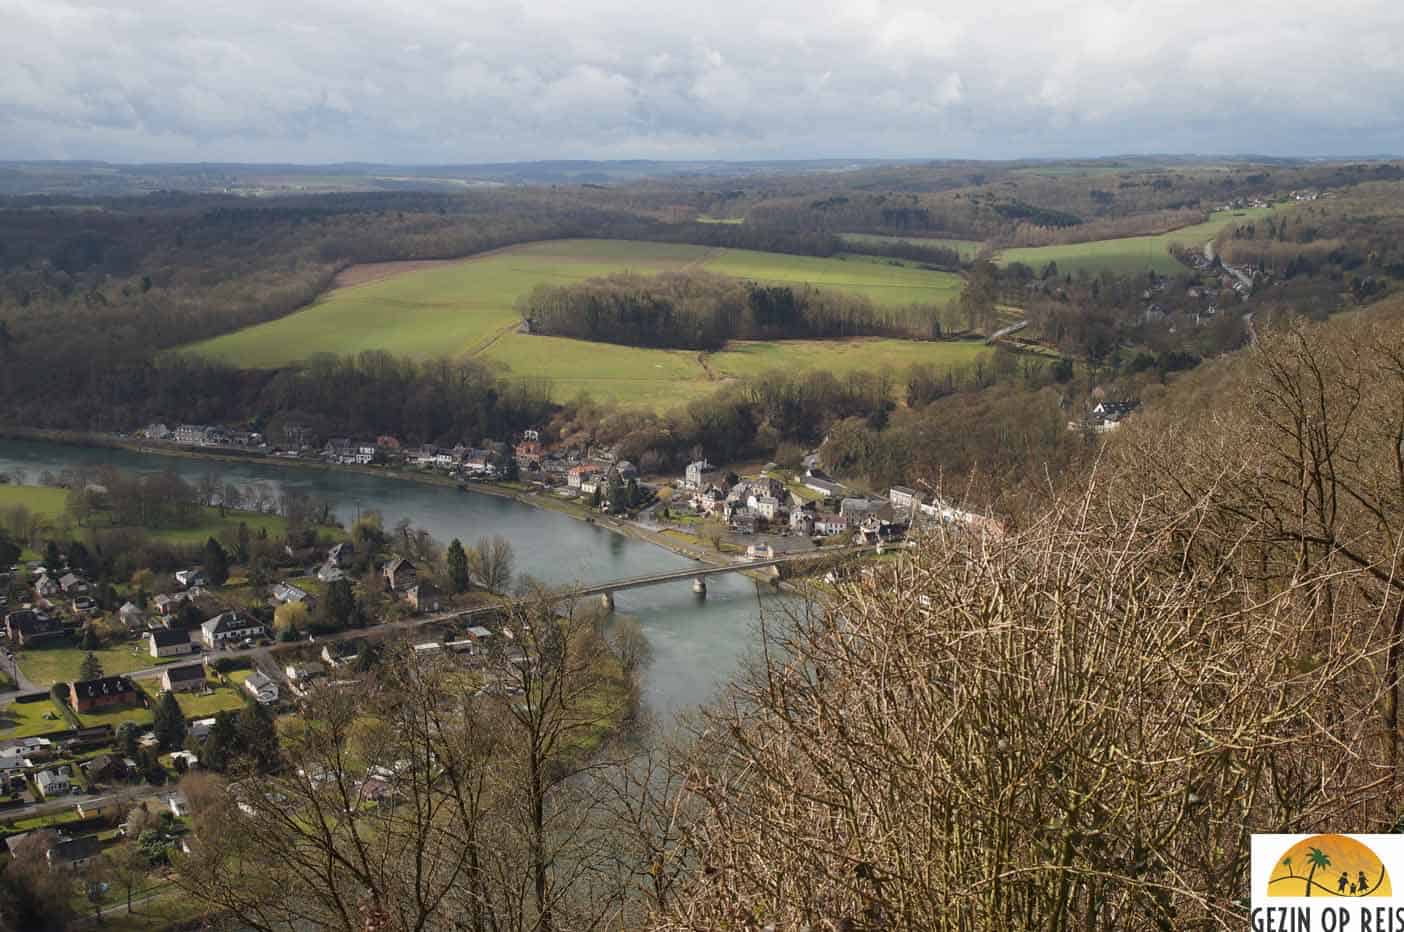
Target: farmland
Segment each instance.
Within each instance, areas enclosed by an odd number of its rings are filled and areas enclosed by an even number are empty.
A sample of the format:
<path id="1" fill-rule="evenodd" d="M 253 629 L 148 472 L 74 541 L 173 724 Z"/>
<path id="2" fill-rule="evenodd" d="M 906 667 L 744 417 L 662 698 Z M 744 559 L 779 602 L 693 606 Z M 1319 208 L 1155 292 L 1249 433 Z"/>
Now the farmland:
<path id="1" fill-rule="evenodd" d="M 753 376 L 772 369 L 792 371 L 822 367 L 836 376 L 858 371 L 884 371 L 895 377 L 912 365 L 917 363 L 956 368 L 970 363 L 989 350 L 981 341 L 924 342 L 890 339 L 855 339 L 840 342 L 824 341 L 736 342 L 708 359 L 709 366 L 720 376 L 738 378 Z"/>
<path id="2" fill-rule="evenodd" d="M 568 400 L 584 392 L 598 399 L 659 408 L 702 395 L 716 386 L 695 353 L 580 342 L 520 333 L 516 301 L 540 283 L 562 284 L 627 270 L 647 274 L 696 268 L 769 283 L 808 284 L 866 295 L 878 305 L 941 304 L 959 295 L 960 279 L 955 275 L 862 256 L 825 259 L 693 246 L 598 240 L 572 240 L 536 243 L 335 290 L 310 307 L 281 319 L 190 346 L 189 350 L 250 368 L 279 366 L 323 352 L 348 354 L 374 348 L 408 356 L 467 356 L 495 365 L 514 378 L 550 378 L 556 400 Z M 949 351 L 941 344 L 927 344 L 934 362 Z M 822 363 L 822 354 L 806 349 L 800 357 Z"/>
<path id="3" fill-rule="evenodd" d="M 1185 267 L 1170 254 L 1170 245 L 1179 243 L 1191 248 L 1199 248 L 1232 223 L 1247 221 L 1267 215 L 1274 208 L 1252 208 L 1214 213 L 1207 222 L 1157 235 L 1130 237 L 1063 245 L 1006 249 L 997 258 L 998 264 L 1024 263 L 1037 271 L 1054 261 L 1060 273 L 1073 273 L 1084 271 L 1094 275 L 1104 271 L 1116 274 L 1130 274 L 1153 270 L 1162 274 L 1176 274 L 1185 272 Z"/>

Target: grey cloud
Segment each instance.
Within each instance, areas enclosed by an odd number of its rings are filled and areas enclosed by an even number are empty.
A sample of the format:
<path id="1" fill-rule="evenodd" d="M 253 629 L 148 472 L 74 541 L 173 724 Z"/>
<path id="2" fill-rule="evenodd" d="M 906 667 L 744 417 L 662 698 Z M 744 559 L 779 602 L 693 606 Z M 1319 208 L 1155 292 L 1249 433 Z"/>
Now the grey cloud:
<path id="1" fill-rule="evenodd" d="M 463 161 L 575 157 L 1033 156 L 1139 152 L 1269 152 L 1310 155 L 1404 151 L 1404 6 L 1386 0 L 1326 5 L 1254 0 L 917 2 L 875 0 L 678 3 L 611 0 L 428 0 L 396 6 L 368 0 L 255 0 L 193 4 L 161 0 L 0 0 L 0 158 L 94 158 L 154 160 Z"/>

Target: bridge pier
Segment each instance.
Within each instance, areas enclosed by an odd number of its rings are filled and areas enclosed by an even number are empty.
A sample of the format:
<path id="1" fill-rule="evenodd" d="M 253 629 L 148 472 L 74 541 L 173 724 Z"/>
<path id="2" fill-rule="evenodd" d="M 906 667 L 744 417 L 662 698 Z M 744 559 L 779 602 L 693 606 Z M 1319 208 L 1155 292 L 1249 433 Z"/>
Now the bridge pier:
<path id="1" fill-rule="evenodd" d="M 707 591 L 707 587 L 705 577 L 699 576 L 694 578 L 692 585 L 692 591 L 699 596 L 705 597 Z"/>
<path id="2" fill-rule="evenodd" d="M 606 612 L 615 612 L 615 602 L 613 593 L 607 591 L 602 593 L 600 599 L 602 607 Z"/>

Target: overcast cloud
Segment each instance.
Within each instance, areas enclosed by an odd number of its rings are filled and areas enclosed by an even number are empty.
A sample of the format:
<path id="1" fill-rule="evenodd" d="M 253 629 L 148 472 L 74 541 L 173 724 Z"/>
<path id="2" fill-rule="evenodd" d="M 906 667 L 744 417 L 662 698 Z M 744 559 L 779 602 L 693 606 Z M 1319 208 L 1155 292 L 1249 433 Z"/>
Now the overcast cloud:
<path id="1" fill-rule="evenodd" d="M 1175 2 L 787 0 L 628 0 L 424 0 L 394 4 L 347 0 L 248 0 L 244 2 L 0 0 L 0 158 L 183 161 L 362 161 L 430 163 L 569 158 L 996 157 L 1189 152 L 1315 155 L 1404 153 L 1404 2 L 1183 0 Z"/>

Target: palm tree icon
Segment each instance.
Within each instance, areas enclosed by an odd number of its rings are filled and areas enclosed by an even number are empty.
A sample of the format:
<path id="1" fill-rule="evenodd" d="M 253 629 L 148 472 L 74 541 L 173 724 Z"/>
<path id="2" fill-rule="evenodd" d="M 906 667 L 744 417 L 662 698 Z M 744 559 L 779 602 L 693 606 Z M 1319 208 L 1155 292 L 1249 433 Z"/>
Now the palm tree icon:
<path id="1" fill-rule="evenodd" d="M 1328 868 L 1331 863 L 1330 857 L 1319 848 L 1311 847 L 1306 860 L 1310 866 L 1310 870 L 1306 876 L 1305 887 L 1306 885 L 1305 896 L 1312 896 L 1312 878 L 1318 868 Z"/>

